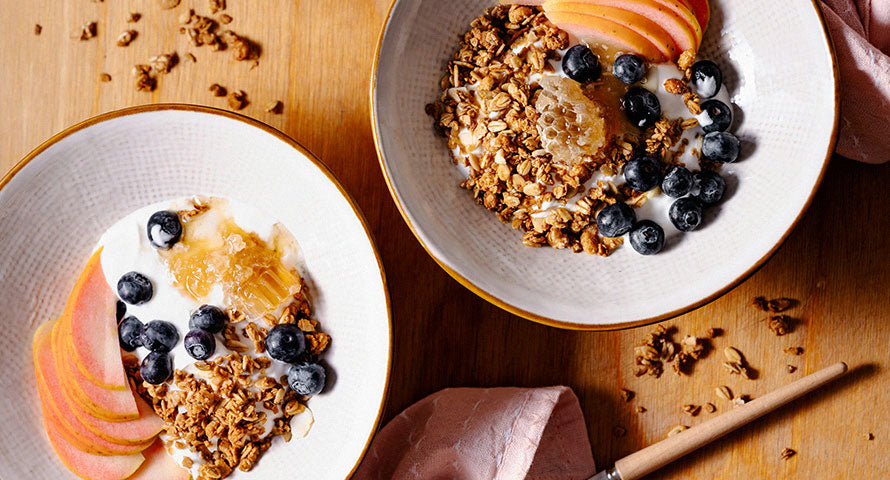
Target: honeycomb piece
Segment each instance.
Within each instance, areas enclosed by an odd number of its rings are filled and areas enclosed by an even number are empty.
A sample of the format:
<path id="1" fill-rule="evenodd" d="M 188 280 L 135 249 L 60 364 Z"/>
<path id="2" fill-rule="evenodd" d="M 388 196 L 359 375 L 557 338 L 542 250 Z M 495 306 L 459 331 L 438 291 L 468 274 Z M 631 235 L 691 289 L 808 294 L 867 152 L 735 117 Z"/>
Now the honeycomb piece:
<path id="1" fill-rule="evenodd" d="M 581 162 L 583 156 L 596 155 L 605 145 L 610 132 L 606 121 L 604 109 L 599 103 L 585 96 L 578 83 L 570 79 L 556 76 L 547 76 L 538 81 L 542 89 L 535 103 L 535 107 L 539 114 L 537 125 L 544 149 L 552 155 L 554 161 L 570 165 Z"/>

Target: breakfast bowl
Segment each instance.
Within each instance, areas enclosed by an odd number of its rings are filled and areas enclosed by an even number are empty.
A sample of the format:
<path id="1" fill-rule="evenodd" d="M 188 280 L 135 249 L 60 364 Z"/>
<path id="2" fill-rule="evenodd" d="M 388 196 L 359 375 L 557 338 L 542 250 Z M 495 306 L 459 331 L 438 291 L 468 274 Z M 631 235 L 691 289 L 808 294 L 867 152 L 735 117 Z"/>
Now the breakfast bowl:
<path id="1" fill-rule="evenodd" d="M 836 140 L 838 104 L 836 61 L 820 12 L 811 0 L 783 2 L 781 10 L 765 0 L 747 2 L 711 1 L 710 20 L 698 53 L 700 58 L 713 60 L 723 72 L 723 87 L 734 107 L 733 132 L 742 142 L 739 160 L 721 167 L 726 183 L 722 204 L 706 211 L 702 228 L 667 241 L 657 255 L 640 255 L 626 243 L 604 258 L 565 248 L 527 248 L 524 235 L 478 204 L 472 193 L 458 186 L 467 180 L 467 165 L 460 169 L 432 114 L 450 94 L 446 72 L 470 23 L 497 2 L 466 0 L 448 2 L 395 0 L 380 37 L 370 90 L 372 124 L 381 168 L 393 198 L 410 229 L 434 260 L 457 281 L 497 306 L 528 319 L 560 328 L 591 330 L 630 328 L 679 315 L 717 298 L 757 270 L 783 243 L 810 203 L 821 180 Z M 539 237 L 537 246 L 556 243 Z M 509 174 L 501 179 L 509 188 Z"/>
<path id="2" fill-rule="evenodd" d="M 31 346 L 38 325 L 61 315 L 78 274 L 103 233 L 119 219 L 144 206 L 177 198 L 220 196 L 246 204 L 276 219 L 296 240 L 312 314 L 332 340 L 322 360 L 328 373 L 325 389 L 307 400 L 314 419 L 306 437 L 275 438 L 250 471 L 235 470 L 229 478 L 272 478 L 283 474 L 338 479 L 349 476 L 364 455 L 381 417 L 390 369 L 391 339 L 389 300 L 382 266 L 361 212 L 326 167 L 303 147 L 275 129 L 241 115 L 205 107 L 185 105 L 149 105 L 104 114 L 64 130 L 34 150 L 0 181 L 0 233 L 4 246 L 0 255 L 0 303 L 3 307 L 3 346 L 0 356 L 5 367 L 0 374 L 3 438 L 0 442 L 0 468 L 4 477 L 40 479 L 75 478 L 55 455 L 45 432 Z"/>

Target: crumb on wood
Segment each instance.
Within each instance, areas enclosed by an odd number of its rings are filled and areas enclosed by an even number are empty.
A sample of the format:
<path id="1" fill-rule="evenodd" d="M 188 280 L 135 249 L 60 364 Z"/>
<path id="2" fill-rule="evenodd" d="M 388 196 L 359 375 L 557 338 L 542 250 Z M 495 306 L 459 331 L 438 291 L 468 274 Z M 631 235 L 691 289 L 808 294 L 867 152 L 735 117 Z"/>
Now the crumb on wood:
<path id="1" fill-rule="evenodd" d="M 283 109 L 283 102 L 276 100 L 271 102 L 270 102 L 264 107 L 264 111 L 268 113 L 280 114 Z"/>
<path id="2" fill-rule="evenodd" d="M 107 73 L 101 73 L 99 77 L 100 81 L 105 82 L 110 82 L 112 79 L 111 75 Z"/>
<path id="3" fill-rule="evenodd" d="M 39 24 L 35 24 L 34 29 L 34 34 L 39 36 L 42 32 L 42 28 L 44 28 Z"/>
<path id="4" fill-rule="evenodd" d="M 246 107 L 248 103 L 247 94 L 242 90 L 238 90 L 229 93 L 227 98 L 228 104 L 232 109 L 236 110 L 240 110 Z"/>
<path id="5" fill-rule="evenodd" d="M 227 91 L 226 88 L 216 83 L 214 83 L 209 87 L 209 91 L 215 96 L 218 97 L 222 97 L 227 95 Z"/>
<path id="6" fill-rule="evenodd" d="M 138 34 L 138 32 L 134 30 L 128 30 L 121 33 L 117 38 L 116 42 L 117 46 L 122 47 L 126 47 L 135 39 Z"/>
<path id="7" fill-rule="evenodd" d="M 634 392 L 628 389 L 621 389 L 620 392 L 621 397 L 625 402 L 629 402 L 630 401 L 634 398 L 635 394 Z"/>
<path id="8" fill-rule="evenodd" d="M 128 24 L 129 23 L 134 23 L 138 22 L 141 18 L 142 16 L 140 13 L 136 12 L 130 12 L 126 20 Z"/>
<path id="9" fill-rule="evenodd" d="M 790 448 L 784 448 L 781 453 L 780 455 L 783 460 L 787 460 L 798 453 L 796 451 Z"/>

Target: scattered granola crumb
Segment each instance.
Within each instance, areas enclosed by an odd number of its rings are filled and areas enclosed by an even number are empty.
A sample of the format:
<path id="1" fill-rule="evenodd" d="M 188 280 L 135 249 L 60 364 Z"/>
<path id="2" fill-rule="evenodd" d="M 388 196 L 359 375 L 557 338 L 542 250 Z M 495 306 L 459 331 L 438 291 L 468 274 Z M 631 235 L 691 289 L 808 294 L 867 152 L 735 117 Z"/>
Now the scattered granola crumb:
<path id="1" fill-rule="evenodd" d="M 249 103 L 247 99 L 247 94 L 242 90 L 238 90 L 232 92 L 228 94 L 228 103 L 230 107 L 235 110 L 241 110 Z"/>
<path id="2" fill-rule="evenodd" d="M 664 87 L 667 92 L 677 95 L 681 95 L 689 91 L 688 87 L 686 83 L 679 79 L 675 79 L 671 78 L 664 82 Z"/>
<path id="3" fill-rule="evenodd" d="M 783 351 L 788 354 L 796 355 L 798 356 L 803 354 L 804 353 L 804 349 L 803 348 L 798 346 L 799 347 L 786 347 Z"/>
<path id="4" fill-rule="evenodd" d="M 193 8 L 183 12 L 179 15 L 178 20 L 179 23 L 184 25 L 189 24 L 192 20 L 195 14 Z"/>
<path id="5" fill-rule="evenodd" d="M 716 406 L 709 402 L 704 405 L 704 408 L 707 413 L 714 413 L 716 410 Z"/>
<path id="6" fill-rule="evenodd" d="M 791 318 L 786 315 L 777 315 L 770 318 L 768 325 L 769 329 L 777 336 L 782 336 L 789 332 L 791 328 Z"/>
<path id="7" fill-rule="evenodd" d="M 141 14 L 137 12 L 130 12 L 128 16 L 126 21 L 128 22 L 126 23 L 134 23 L 138 22 L 141 18 Z"/>
<path id="8" fill-rule="evenodd" d="M 159 1 L 161 8 L 168 9 L 172 9 L 176 7 L 180 4 L 180 0 L 161 0 Z"/>
<path id="9" fill-rule="evenodd" d="M 643 413 L 647 411 L 647 410 L 645 407 L 641 406 L 637 406 L 635 410 L 638 413 Z"/>
<path id="10" fill-rule="evenodd" d="M 625 436 L 627 432 L 625 428 L 619 425 L 618 425 L 613 428 L 613 435 L 618 438 L 621 438 Z"/>
<path id="11" fill-rule="evenodd" d="M 754 307 L 760 310 L 776 313 L 780 313 L 785 311 L 798 305 L 798 301 L 790 298 L 784 297 L 768 300 L 763 296 L 758 296 L 753 299 L 752 303 Z"/>
<path id="12" fill-rule="evenodd" d="M 782 459 L 787 460 L 798 452 L 790 448 L 786 448 L 784 449 L 783 449 L 780 455 Z"/>
<path id="13" fill-rule="evenodd" d="M 42 32 L 42 26 L 39 24 L 35 24 L 34 29 L 34 34 L 39 36 Z"/>
<path id="14" fill-rule="evenodd" d="M 224 14 L 219 17 L 219 22 L 222 24 L 229 24 L 234 20 L 231 16 L 227 14 Z"/>
<path id="15" fill-rule="evenodd" d="M 227 91 L 226 88 L 218 84 L 214 83 L 209 87 L 209 91 L 215 96 L 218 97 L 222 97 L 227 95 Z"/>
<path id="16" fill-rule="evenodd" d="M 727 360 L 728 361 L 723 363 L 724 368 L 728 370 L 730 374 L 738 374 L 747 379 L 752 379 L 752 375 L 742 354 L 732 346 L 724 348 L 724 355 Z"/>
<path id="17" fill-rule="evenodd" d="M 629 402 L 630 401 L 634 398 L 635 394 L 633 391 L 626 389 L 620 389 L 620 394 L 622 398 L 625 402 Z"/>
<path id="18" fill-rule="evenodd" d="M 110 82 L 112 79 L 111 75 L 107 73 L 101 73 L 99 77 L 100 81 L 105 82 Z"/>
<path id="19" fill-rule="evenodd" d="M 786 370 L 788 374 L 794 373 L 797 369 L 798 368 L 790 364 L 786 366 Z"/>
<path id="20" fill-rule="evenodd" d="M 126 47 L 135 39 L 138 34 L 138 32 L 134 30 L 127 30 L 119 35 L 116 42 L 118 47 Z"/>
<path id="21" fill-rule="evenodd" d="M 756 296 L 752 301 L 752 305 L 756 308 L 763 311 L 768 311 L 768 302 L 766 298 L 762 296 Z"/>
<path id="22" fill-rule="evenodd" d="M 191 53 L 186 53 L 184 56 L 184 58 L 188 61 L 192 63 L 196 63 L 197 61 L 196 57 Z"/>
<path id="23" fill-rule="evenodd" d="M 684 425 L 676 425 L 669 430 L 666 435 L 667 437 L 671 437 L 687 429 L 690 428 Z"/>
<path id="24" fill-rule="evenodd" d="M 82 41 L 85 41 L 96 36 L 97 32 L 97 22 L 86 22 L 72 32 L 72 38 L 76 38 Z"/>
<path id="25" fill-rule="evenodd" d="M 246 60 L 252 57 L 254 49 L 252 43 L 245 38 L 232 33 L 226 36 L 227 40 L 226 44 L 232 49 L 234 59 L 238 61 Z"/>
<path id="26" fill-rule="evenodd" d="M 682 72 L 692 67 L 694 63 L 696 56 L 696 52 L 694 49 L 690 49 L 683 52 L 678 59 L 677 65 Z"/>
<path id="27" fill-rule="evenodd" d="M 737 407 L 746 404 L 750 399 L 748 395 L 739 395 L 731 400 L 732 403 L 734 407 Z"/>
<path id="28" fill-rule="evenodd" d="M 176 52 L 169 54 L 164 54 L 153 57 L 150 60 L 151 67 L 156 72 L 160 74 L 168 74 L 172 68 L 177 65 L 179 60 Z"/>
<path id="29" fill-rule="evenodd" d="M 866 433 L 864 437 L 866 441 L 871 441 L 875 438 L 873 434 L 869 432 L 870 433 Z"/>
<path id="30" fill-rule="evenodd" d="M 212 13 L 216 13 L 219 11 L 226 9 L 226 4 L 225 0 L 209 0 L 209 8 Z"/>
<path id="31" fill-rule="evenodd" d="M 283 105 L 281 101 L 276 100 L 271 102 L 270 102 L 264 107 L 264 111 L 268 113 L 280 114 L 283 109 Z"/>
<path id="32" fill-rule="evenodd" d="M 151 67 L 148 65 L 136 65 L 133 69 L 133 74 L 136 79 L 136 87 L 137 91 L 150 92 L 154 90 L 156 86 L 156 79 L 151 76 Z"/>
<path id="33" fill-rule="evenodd" d="M 682 407 L 682 411 L 686 414 L 690 416 L 697 416 L 701 409 L 701 406 L 692 404 L 687 404 Z"/>
<path id="34" fill-rule="evenodd" d="M 716 395 L 720 398 L 729 401 L 733 400 L 733 395 L 730 389 L 726 386 L 720 386 L 715 388 Z"/>
<path id="35" fill-rule="evenodd" d="M 708 338 L 712 339 L 720 336 L 723 334 L 723 330 L 719 328 L 710 328 L 707 332 L 707 334 Z"/>

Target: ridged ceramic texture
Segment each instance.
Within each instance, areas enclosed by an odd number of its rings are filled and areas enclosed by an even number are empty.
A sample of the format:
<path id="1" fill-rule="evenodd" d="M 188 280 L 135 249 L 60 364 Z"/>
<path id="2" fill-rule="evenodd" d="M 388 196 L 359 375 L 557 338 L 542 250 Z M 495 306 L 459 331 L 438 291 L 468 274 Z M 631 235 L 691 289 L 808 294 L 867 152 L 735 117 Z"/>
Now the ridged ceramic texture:
<path id="1" fill-rule="evenodd" d="M 336 186 L 308 157 L 274 135 L 239 120 L 208 113 L 173 110 L 132 114 L 107 120 L 73 133 L 36 156 L 0 191 L 0 361 L 0 474 L 3 479 L 48 479 L 76 478 L 59 463 L 44 434 L 30 351 L 32 334 L 39 323 L 59 315 L 72 285 L 102 233 L 119 218 L 146 204 L 197 194 L 224 195 L 250 204 L 279 219 L 294 234 L 302 251 L 316 316 L 334 341 L 322 360 L 329 366 L 328 389 L 308 402 L 316 420 L 307 438 L 284 443 L 279 436 L 251 473 L 234 473 L 234 479 L 309 478 L 342 479 L 351 471 L 373 432 L 385 390 L 390 352 L 390 325 L 385 288 L 373 246 L 355 212 Z"/>
<path id="2" fill-rule="evenodd" d="M 457 50 L 458 40 L 473 18 L 495 2 L 466 0 L 397 0 L 383 37 L 372 95 L 376 135 L 385 174 L 400 206 L 417 235 L 436 259 L 490 297 L 535 316 L 580 328 L 604 327 L 679 313 L 733 284 L 774 249 L 801 213 L 819 180 L 832 143 L 836 116 L 835 83 L 832 53 L 817 12 L 810 0 L 790 0 L 777 3 L 771 0 L 712 1 L 712 15 L 700 57 L 713 59 L 720 65 L 737 110 L 734 131 L 743 141 L 743 160 L 723 168 L 729 186 L 725 201 L 707 214 L 705 227 L 672 243 L 659 255 L 643 258 L 626 245 L 608 258 L 522 246 L 520 235 L 473 201 L 469 192 L 458 187 L 463 178 L 451 161 L 444 139 L 436 135 L 423 107 L 437 98 L 446 63 Z"/>

